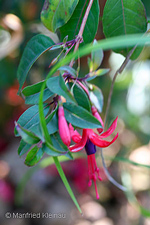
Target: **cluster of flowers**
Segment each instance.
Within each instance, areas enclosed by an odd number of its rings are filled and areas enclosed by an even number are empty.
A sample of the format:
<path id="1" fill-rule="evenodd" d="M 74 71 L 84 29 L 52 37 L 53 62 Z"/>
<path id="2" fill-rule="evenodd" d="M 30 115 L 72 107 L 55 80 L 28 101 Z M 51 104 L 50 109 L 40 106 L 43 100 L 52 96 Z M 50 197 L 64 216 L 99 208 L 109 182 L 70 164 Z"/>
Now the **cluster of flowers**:
<path id="1" fill-rule="evenodd" d="M 107 141 L 102 138 L 106 138 L 112 134 L 115 129 L 117 125 L 117 121 L 118 117 L 116 118 L 108 129 L 107 131 L 103 132 L 104 128 L 104 124 L 97 110 L 93 105 L 91 109 L 93 116 L 97 118 L 100 122 L 103 128 L 98 128 L 97 130 L 99 134 L 95 133 L 92 129 L 83 129 L 82 136 L 79 134 L 77 130 L 74 130 L 73 125 L 72 127 L 71 123 L 68 125 L 64 115 L 64 110 L 62 105 L 60 105 L 58 111 L 58 121 L 59 133 L 61 138 L 63 142 L 68 148 L 71 152 L 76 152 L 81 151 L 84 147 L 86 152 L 88 161 L 88 169 L 89 181 L 88 185 L 91 186 L 93 181 L 94 183 L 96 194 L 97 199 L 99 199 L 99 195 L 98 193 L 96 181 L 97 179 L 102 180 L 100 176 L 95 157 L 96 150 L 96 146 L 103 148 L 107 147 L 113 143 L 117 138 L 118 136 L 118 132 L 115 136 L 112 141 Z M 76 143 L 73 145 L 71 145 L 71 140 Z"/>

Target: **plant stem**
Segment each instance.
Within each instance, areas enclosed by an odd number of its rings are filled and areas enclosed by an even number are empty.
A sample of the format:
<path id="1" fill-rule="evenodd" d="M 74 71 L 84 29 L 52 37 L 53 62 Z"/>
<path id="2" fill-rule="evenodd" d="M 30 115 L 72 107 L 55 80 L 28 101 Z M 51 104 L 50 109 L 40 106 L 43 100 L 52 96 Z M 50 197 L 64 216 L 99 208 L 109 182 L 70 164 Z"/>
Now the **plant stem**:
<path id="1" fill-rule="evenodd" d="M 115 81 L 119 73 L 120 75 L 128 63 L 130 59 L 130 58 L 137 46 L 137 44 L 128 54 L 122 64 L 119 68 L 115 73 L 112 81 L 110 90 L 107 103 L 106 111 L 104 121 L 104 127 L 105 127 L 108 114 L 110 106 L 112 95 Z"/>
<path id="2" fill-rule="evenodd" d="M 88 16 L 94 0 L 90 0 L 90 1 L 87 8 L 81 24 L 81 25 L 78 35 L 78 39 L 75 46 L 74 51 L 75 52 L 78 50 L 80 42 L 82 39 L 83 32 L 87 21 Z M 74 59 L 72 59 L 72 61 L 70 63 L 70 67 L 72 67 L 74 62 Z"/>
<path id="3" fill-rule="evenodd" d="M 109 173 L 107 168 L 105 162 L 103 154 L 103 150 L 101 147 L 101 154 L 102 162 L 104 170 L 105 173 L 109 181 L 112 183 L 121 190 L 125 192 L 127 191 L 127 188 L 118 183 Z"/>

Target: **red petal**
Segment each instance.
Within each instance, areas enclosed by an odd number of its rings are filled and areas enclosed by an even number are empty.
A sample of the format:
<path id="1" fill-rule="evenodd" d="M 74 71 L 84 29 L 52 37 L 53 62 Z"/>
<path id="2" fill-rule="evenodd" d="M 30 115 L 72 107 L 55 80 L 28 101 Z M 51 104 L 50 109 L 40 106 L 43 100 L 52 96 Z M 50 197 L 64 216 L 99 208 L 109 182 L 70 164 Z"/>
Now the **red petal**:
<path id="1" fill-rule="evenodd" d="M 91 142 L 97 146 L 102 148 L 107 147 L 113 143 L 117 138 L 118 136 L 118 132 L 117 134 L 113 139 L 113 140 L 109 142 L 110 141 L 106 141 L 102 139 L 96 134 L 94 132 L 90 132 L 89 137 L 89 138 L 91 141 Z"/>
<path id="2" fill-rule="evenodd" d="M 118 116 L 116 118 L 106 132 L 102 133 L 100 136 L 101 138 L 105 138 L 111 135 L 116 128 L 117 124 Z"/>
<path id="3" fill-rule="evenodd" d="M 79 143 L 81 141 L 82 137 L 76 130 L 74 130 L 73 126 L 71 124 L 70 122 L 69 127 L 71 138 L 75 143 Z"/>
<path id="4" fill-rule="evenodd" d="M 80 142 L 74 145 L 69 147 L 69 150 L 72 152 L 76 152 L 81 151 L 84 147 L 86 143 L 88 135 L 87 137 L 87 129 L 83 129 L 83 131 L 82 138 Z"/>
<path id="5" fill-rule="evenodd" d="M 79 143 L 81 141 L 82 137 L 75 129 L 73 136 L 72 135 L 72 139 L 75 143 Z"/>

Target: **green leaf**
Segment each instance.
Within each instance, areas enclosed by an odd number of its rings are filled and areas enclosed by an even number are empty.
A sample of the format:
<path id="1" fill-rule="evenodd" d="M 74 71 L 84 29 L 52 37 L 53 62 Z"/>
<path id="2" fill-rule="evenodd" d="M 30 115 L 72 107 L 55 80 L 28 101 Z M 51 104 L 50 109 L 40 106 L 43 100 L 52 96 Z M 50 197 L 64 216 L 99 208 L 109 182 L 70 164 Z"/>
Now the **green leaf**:
<path id="1" fill-rule="evenodd" d="M 68 22 L 64 26 L 60 28 L 61 40 L 63 40 L 65 36 L 69 36 L 68 40 L 72 40 L 73 39 L 77 36 L 86 10 L 89 2 L 89 0 L 79 0 L 79 2 L 72 16 Z M 84 30 L 83 35 L 83 39 L 84 43 L 88 43 L 92 42 L 96 34 L 98 28 L 99 16 L 99 4 L 98 0 L 94 0 L 92 5 Z"/>
<path id="2" fill-rule="evenodd" d="M 96 78 L 96 77 L 104 75 L 108 73 L 110 69 L 99 69 L 96 71 L 92 71 L 94 72 L 89 73 L 89 77 L 85 80 L 87 81 L 90 81 Z"/>
<path id="3" fill-rule="evenodd" d="M 73 159 L 72 155 L 71 154 L 69 150 L 68 152 L 68 147 L 63 143 L 58 132 L 54 133 L 52 136 L 51 134 L 52 142 L 55 148 L 60 150 L 61 151 L 63 152 L 61 153 L 65 153 L 65 156 L 71 159 Z M 67 151 L 67 155 L 66 153 Z"/>
<path id="4" fill-rule="evenodd" d="M 39 102 L 39 100 L 40 90 L 43 84 L 43 81 L 37 83 L 36 84 L 30 85 L 26 87 L 22 90 L 22 93 L 26 96 L 25 101 L 26 104 L 38 104 Z M 53 95 L 52 91 L 51 93 L 50 90 L 47 88 L 46 87 L 44 91 L 43 102 L 45 101 Z"/>
<path id="5" fill-rule="evenodd" d="M 17 131 L 20 137 L 21 136 L 23 140 L 23 141 L 27 143 L 33 145 L 31 144 L 35 144 L 39 142 L 40 140 L 36 135 L 26 129 L 25 129 L 18 124 L 16 122 L 15 125 Z"/>
<path id="6" fill-rule="evenodd" d="M 63 42 L 65 45 L 68 40 L 68 35 L 63 39 Z"/>
<path id="7" fill-rule="evenodd" d="M 55 133 L 58 129 L 58 119 L 56 113 L 58 106 L 56 109 L 47 116 L 45 121 L 46 121 L 48 133 L 51 134 Z M 39 123 L 35 125 L 32 126 L 32 128 L 31 126 L 29 130 L 36 134 L 40 139 L 44 141 L 44 139 L 42 131 Z"/>
<path id="8" fill-rule="evenodd" d="M 31 145 L 32 144 L 28 144 L 22 140 L 21 139 L 20 144 L 18 150 L 18 155 L 21 156 L 24 154 L 30 149 Z"/>
<path id="9" fill-rule="evenodd" d="M 59 151 L 57 152 L 55 152 L 53 151 L 45 145 L 43 149 L 48 155 L 55 156 L 66 155 L 64 156 L 71 158 L 69 159 L 73 159 L 71 153 L 70 154 L 69 150 L 65 144 L 64 146 L 64 143 L 62 141 L 58 132 L 57 132 L 51 135 L 51 137 L 52 143 L 54 147 Z"/>
<path id="10" fill-rule="evenodd" d="M 58 104 L 55 109 L 51 111 L 51 112 L 46 118 L 46 124 L 49 124 L 55 116 L 58 110 Z"/>
<path id="11" fill-rule="evenodd" d="M 31 85 L 30 85 L 26 87 L 22 90 L 23 95 L 28 96 L 35 94 L 39 92 L 40 92 L 42 86 L 44 81 L 41 81 L 35 84 Z"/>
<path id="12" fill-rule="evenodd" d="M 68 102 L 63 104 L 65 115 L 66 118 L 68 122 L 77 127 L 84 128 L 98 128 L 102 127 L 99 121 L 89 112 L 82 107 L 77 105 L 73 103 L 68 103 Z"/>
<path id="13" fill-rule="evenodd" d="M 79 0 L 45 0 L 45 1 L 41 14 L 41 20 L 47 29 L 48 29 L 53 32 L 55 32 L 57 28 L 58 28 L 64 25 L 70 18 Z"/>
<path id="14" fill-rule="evenodd" d="M 80 86 L 76 84 L 73 88 L 73 91 L 74 97 L 77 102 L 79 106 L 81 106 L 87 110 L 91 112 L 91 107 L 89 99 L 87 95 L 83 89 L 79 87 Z"/>
<path id="15" fill-rule="evenodd" d="M 63 170 L 59 161 L 57 157 L 53 157 L 56 167 L 61 178 L 69 194 L 73 201 L 80 213 L 82 213 L 81 209 L 75 197 L 69 184 L 67 180 Z"/>
<path id="16" fill-rule="evenodd" d="M 25 99 L 25 103 L 30 105 L 39 104 L 39 100 L 40 92 L 35 94 L 34 94 L 30 96 L 27 96 Z M 50 92 L 50 91 L 47 87 L 44 91 L 43 98 L 43 102 L 44 102 L 54 95 L 54 93 Z"/>
<path id="17" fill-rule="evenodd" d="M 39 104 L 39 99 L 40 93 L 38 93 L 33 95 L 32 95 L 25 98 L 25 104 L 31 105 L 35 105 Z M 54 93 L 50 94 L 52 93 L 47 89 L 45 89 L 44 92 L 43 98 L 43 102 L 44 102 L 50 98 L 53 94 Z"/>
<path id="18" fill-rule="evenodd" d="M 50 134 L 51 134 L 55 133 L 58 129 L 58 118 L 56 114 L 56 112 L 53 117 L 50 121 L 50 122 L 47 123 L 47 128 L 49 133 Z M 47 118 L 46 121 L 47 122 Z"/>
<path id="19" fill-rule="evenodd" d="M 110 37 L 114 37 L 116 36 L 132 34 L 141 33 L 145 33 L 147 28 L 147 23 L 144 5 L 143 4 L 140 0 L 131 0 L 133 1 L 127 0 L 117 0 L 111 1 L 113 0 L 107 0 L 105 6 L 103 16 L 103 30 L 106 37 L 106 38 Z M 123 49 L 119 49 L 115 50 L 115 51 L 124 55 L 124 56 L 128 56 L 127 55 L 131 49 L 127 45 L 127 48 Z M 141 51 L 141 48 L 137 48 L 134 52 L 131 58 L 132 59 L 136 59 L 139 55 Z"/>
<path id="20" fill-rule="evenodd" d="M 44 142 L 42 146 L 43 151 L 50 155 L 55 156 L 62 155 L 67 153 L 68 157 L 71 156 L 66 152 L 68 152 L 68 148 L 64 145 L 59 136 L 60 142 L 61 145 L 62 143 L 63 149 L 60 145 L 59 148 L 54 141 L 54 136 L 56 136 L 56 134 L 54 134 L 58 129 L 58 121 L 56 113 L 58 108 L 57 106 L 56 109 L 48 115 L 45 121 L 47 125 L 46 130 L 47 128 L 47 137 L 50 138 L 51 142 L 47 139 L 45 143 L 45 136 L 43 136 L 43 133 L 39 123 L 30 127 L 30 130 L 35 133 L 36 133 L 37 136 Z M 53 134 L 51 137 L 50 134 Z M 58 137 L 57 138 L 58 140 Z"/>
<path id="21" fill-rule="evenodd" d="M 90 93 L 89 91 L 90 98 L 93 104 L 95 105 L 99 112 L 102 112 L 103 106 L 103 95 L 101 89 L 94 85 L 90 85 Z"/>
<path id="22" fill-rule="evenodd" d="M 43 146 L 43 151 L 49 155 L 54 156 L 58 156 L 67 154 L 69 150 L 67 149 L 68 150 L 64 152 L 64 151 L 61 150 L 63 149 L 57 149 L 53 146 L 53 142 L 51 145 L 49 142 L 46 142 Z"/>
<path id="23" fill-rule="evenodd" d="M 64 154 L 68 154 L 65 152 L 65 153 L 61 151 L 53 151 L 49 145 L 47 144 L 48 145 L 44 144 L 42 150 L 43 148 L 43 150 L 47 155 L 52 156 L 60 156 Z"/>
<path id="24" fill-rule="evenodd" d="M 26 157 L 25 162 L 26 165 L 29 166 L 33 166 L 38 163 L 43 156 L 44 154 L 43 150 L 37 146 L 34 146 L 29 152 Z"/>
<path id="25" fill-rule="evenodd" d="M 90 68 L 90 72 L 95 71 L 97 68 L 98 70 L 98 68 L 101 64 L 104 56 L 103 51 L 104 50 L 100 49 L 96 51 L 92 51 L 91 54 L 91 59 L 89 67 Z M 93 45 L 97 44 L 97 42 L 98 41 L 94 40 Z"/>
<path id="26" fill-rule="evenodd" d="M 41 141 L 45 142 L 45 141 L 40 125 L 40 123 L 38 123 L 34 125 L 34 123 L 29 129 L 30 131 L 36 134 L 36 136 L 40 138 Z"/>
<path id="27" fill-rule="evenodd" d="M 39 107 L 37 105 L 33 105 L 35 106 L 32 106 L 25 111 L 19 118 L 17 122 L 19 124 L 26 129 L 29 129 L 34 125 L 38 123 L 39 123 Z M 45 106 L 44 109 L 44 116 L 46 116 L 49 110 L 49 106 Z M 16 132 L 15 133 L 16 135 Z"/>
<path id="28" fill-rule="evenodd" d="M 28 42 L 28 43 L 24 51 L 19 65 L 17 73 L 17 77 L 19 81 L 19 86 L 20 84 L 19 90 L 21 89 L 26 79 L 26 77 L 29 71 L 34 63 L 40 56 L 51 48 L 54 44 L 54 42 L 48 37 L 44 35 L 40 34 L 35 36 Z"/>
<path id="29" fill-rule="evenodd" d="M 51 134 L 57 131 L 58 129 L 58 125 L 57 118 L 56 114 L 58 107 L 56 107 L 55 110 L 54 110 L 47 116 L 45 120 L 47 125 L 47 127 L 49 134 Z M 42 130 L 40 124 L 41 123 L 38 123 L 34 124 L 28 129 L 34 133 L 36 133 L 37 136 L 44 142 L 45 140 L 43 136 Z"/>
<path id="30" fill-rule="evenodd" d="M 64 97 L 64 99 L 65 97 L 67 101 L 75 102 L 74 98 L 67 87 L 64 81 L 64 80 L 61 75 L 60 76 L 54 77 L 48 79 L 46 85 L 47 83 L 47 86 L 51 92 L 55 93 Z"/>

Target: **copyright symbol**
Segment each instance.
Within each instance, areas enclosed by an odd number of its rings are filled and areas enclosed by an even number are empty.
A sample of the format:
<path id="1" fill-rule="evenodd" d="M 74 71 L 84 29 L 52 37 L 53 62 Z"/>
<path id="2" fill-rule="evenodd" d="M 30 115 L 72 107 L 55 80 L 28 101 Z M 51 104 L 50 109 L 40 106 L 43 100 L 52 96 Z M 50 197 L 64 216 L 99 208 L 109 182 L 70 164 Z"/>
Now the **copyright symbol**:
<path id="1" fill-rule="evenodd" d="M 11 213 L 10 212 L 6 212 L 8 213 L 5 213 L 5 217 L 8 219 L 12 218 L 11 217 Z"/>

